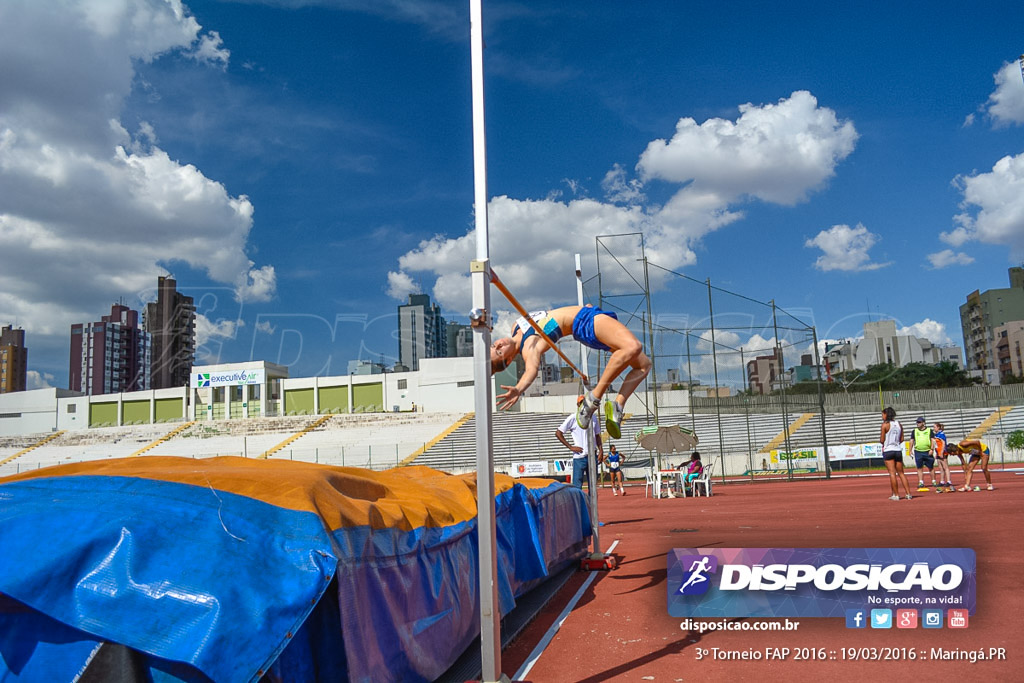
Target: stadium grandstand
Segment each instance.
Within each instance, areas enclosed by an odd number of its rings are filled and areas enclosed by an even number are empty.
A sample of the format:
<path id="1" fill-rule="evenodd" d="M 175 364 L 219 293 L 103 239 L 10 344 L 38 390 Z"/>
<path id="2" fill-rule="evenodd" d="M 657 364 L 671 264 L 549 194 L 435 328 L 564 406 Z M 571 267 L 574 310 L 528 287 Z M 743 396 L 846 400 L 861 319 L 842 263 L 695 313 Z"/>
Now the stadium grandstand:
<path id="1" fill-rule="evenodd" d="M 85 430 L 0 437 L 0 477 L 54 465 L 124 457 L 171 455 L 198 458 L 232 455 L 253 458 L 284 459 L 381 470 L 398 466 L 421 465 L 456 474 L 475 470 L 475 417 L 472 413 L 390 413 L 312 416 L 306 415 L 93 428 Z M 740 476 L 770 461 L 770 468 L 785 469 L 785 463 L 771 460 L 774 453 L 821 449 L 823 432 L 820 412 L 706 414 L 674 409 L 660 412 L 660 424 L 678 424 L 697 432 L 701 454 L 721 461 L 715 475 Z M 569 454 L 553 434 L 567 415 L 562 413 L 495 413 L 492 420 L 495 471 L 512 472 L 514 462 L 548 461 L 551 475 L 560 474 Z M 951 439 L 982 438 L 994 448 L 994 462 L 1019 460 L 1018 454 L 1003 450 L 1005 435 L 1024 427 L 1024 406 L 946 409 L 921 413 L 930 423 L 943 422 Z M 876 443 L 880 420 L 877 410 L 825 414 L 824 432 L 830 446 Z M 628 478 L 640 478 L 655 462 L 653 455 L 636 444 L 635 435 L 651 421 L 647 415 L 634 415 L 626 418 L 618 445 L 626 457 L 626 473 Z M 671 467 L 687 458 L 686 452 L 663 455 L 660 466 Z M 906 411 L 901 417 L 911 420 L 918 414 Z"/>

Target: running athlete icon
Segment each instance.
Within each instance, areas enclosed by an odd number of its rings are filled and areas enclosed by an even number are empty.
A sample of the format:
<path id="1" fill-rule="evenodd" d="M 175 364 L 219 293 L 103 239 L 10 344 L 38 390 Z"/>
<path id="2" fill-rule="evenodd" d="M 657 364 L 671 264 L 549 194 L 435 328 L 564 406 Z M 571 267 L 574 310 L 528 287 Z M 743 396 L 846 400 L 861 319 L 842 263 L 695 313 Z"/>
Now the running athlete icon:
<path id="1" fill-rule="evenodd" d="M 704 556 L 698 561 L 694 561 L 691 565 L 689 569 L 690 574 L 686 581 L 680 587 L 679 592 L 684 593 L 686 589 L 690 586 L 708 581 L 708 579 L 704 574 L 710 571 L 710 557 Z"/>

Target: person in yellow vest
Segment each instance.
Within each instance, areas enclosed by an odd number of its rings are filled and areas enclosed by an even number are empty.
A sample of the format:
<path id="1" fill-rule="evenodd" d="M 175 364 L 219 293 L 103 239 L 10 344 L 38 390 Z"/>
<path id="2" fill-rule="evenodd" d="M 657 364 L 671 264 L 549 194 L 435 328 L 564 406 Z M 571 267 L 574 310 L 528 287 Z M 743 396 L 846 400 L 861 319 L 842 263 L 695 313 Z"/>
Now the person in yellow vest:
<path id="1" fill-rule="evenodd" d="M 918 478 L 918 491 L 923 492 L 929 490 L 925 483 L 923 469 L 927 469 L 932 482 L 932 486 L 937 486 L 934 475 L 935 457 L 934 434 L 933 430 L 927 427 L 923 416 L 916 419 L 916 428 L 912 431 L 910 440 Z"/>
<path id="2" fill-rule="evenodd" d="M 976 439 L 965 439 L 956 444 L 947 445 L 947 451 L 951 454 L 957 454 L 962 453 L 970 455 L 965 472 L 965 486 L 957 491 L 970 491 L 973 472 L 979 463 L 987 483 L 987 490 L 994 490 L 988 466 L 990 455 L 990 449 L 988 445 Z M 973 491 L 981 491 L 980 486 L 974 486 Z"/>

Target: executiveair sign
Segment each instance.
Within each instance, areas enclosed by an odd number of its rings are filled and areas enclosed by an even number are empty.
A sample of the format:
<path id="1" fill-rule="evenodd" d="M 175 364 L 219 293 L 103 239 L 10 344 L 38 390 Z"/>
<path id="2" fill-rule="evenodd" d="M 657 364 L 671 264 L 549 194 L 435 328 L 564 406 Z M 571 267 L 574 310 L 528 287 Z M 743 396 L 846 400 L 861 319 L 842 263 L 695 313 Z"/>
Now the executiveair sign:
<path id="1" fill-rule="evenodd" d="M 191 388 L 204 388 L 263 384 L 265 380 L 265 370 L 261 369 L 226 372 L 192 373 L 191 378 Z"/>

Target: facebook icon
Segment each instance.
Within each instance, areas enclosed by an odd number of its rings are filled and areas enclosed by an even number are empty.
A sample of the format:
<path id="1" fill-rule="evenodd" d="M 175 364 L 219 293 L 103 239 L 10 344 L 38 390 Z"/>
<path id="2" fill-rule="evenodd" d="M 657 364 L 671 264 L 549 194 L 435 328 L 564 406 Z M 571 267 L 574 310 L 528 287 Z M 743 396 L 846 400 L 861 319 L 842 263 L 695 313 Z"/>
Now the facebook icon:
<path id="1" fill-rule="evenodd" d="M 866 611 L 862 609 L 846 609 L 846 628 L 866 628 Z"/>

